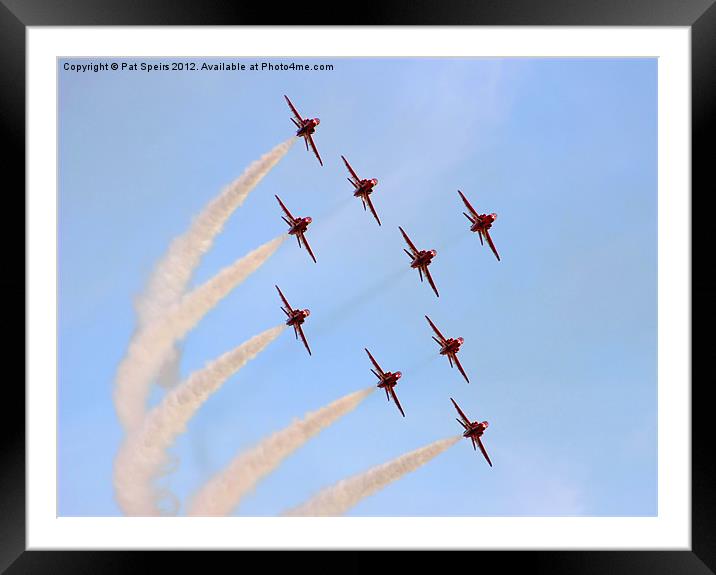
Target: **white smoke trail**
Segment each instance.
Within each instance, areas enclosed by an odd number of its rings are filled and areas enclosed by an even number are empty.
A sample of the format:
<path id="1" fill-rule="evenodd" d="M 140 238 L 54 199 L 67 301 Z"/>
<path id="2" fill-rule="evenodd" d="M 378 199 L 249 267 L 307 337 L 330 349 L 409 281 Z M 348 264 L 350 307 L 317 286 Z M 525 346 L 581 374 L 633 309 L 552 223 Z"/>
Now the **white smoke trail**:
<path id="1" fill-rule="evenodd" d="M 357 407 L 376 387 L 371 387 L 345 396 L 318 410 L 307 414 L 304 418 L 271 435 L 250 450 L 238 455 L 225 469 L 207 482 L 194 497 L 187 515 L 198 516 L 226 516 L 239 504 L 242 498 L 254 488 L 259 481 L 272 472 L 289 456 L 321 431 Z"/>
<path id="2" fill-rule="evenodd" d="M 374 467 L 363 473 L 345 479 L 323 490 L 303 504 L 284 513 L 283 516 L 341 516 L 363 499 L 377 492 L 389 484 L 399 479 L 408 473 L 413 472 L 456 443 L 462 436 L 458 436 L 441 440 L 410 452 L 384 464 Z"/>
<path id="3" fill-rule="evenodd" d="M 183 347 L 180 343 L 176 343 L 165 357 L 164 362 L 155 380 L 157 385 L 165 389 L 172 388 L 179 383 L 181 378 L 180 365 L 182 359 Z"/>
<path id="4" fill-rule="evenodd" d="M 141 423 L 144 417 L 147 398 L 151 383 L 161 370 L 167 358 L 171 355 L 174 344 L 185 336 L 202 318 L 239 284 L 264 263 L 288 236 L 284 235 L 267 242 L 244 257 L 222 270 L 214 277 L 187 295 L 162 318 L 149 324 L 134 335 L 124 358 L 118 368 L 115 382 L 114 399 L 119 418 L 124 427 L 130 430 L 136 429 Z"/>
<path id="5" fill-rule="evenodd" d="M 138 300 L 136 305 L 140 329 L 156 320 L 181 299 L 194 272 L 202 257 L 211 247 L 216 236 L 220 233 L 229 217 L 243 202 L 251 191 L 285 155 L 296 140 L 293 136 L 248 166 L 238 178 L 224 188 L 219 195 L 206 206 L 193 221 L 188 231 L 173 240 L 166 254 L 157 265 L 142 296 Z"/>
<path id="6" fill-rule="evenodd" d="M 148 413 L 141 427 L 127 438 L 118 452 L 114 466 L 114 485 L 116 497 L 120 507 L 127 516 L 153 516 L 165 514 L 158 505 L 162 495 L 153 484 L 154 480 L 165 472 L 170 459 L 166 451 L 206 400 L 222 386 L 224 382 L 280 335 L 286 326 L 282 325 L 267 330 L 228 352 L 193 374 L 177 387 L 166 395 L 160 404 Z"/>

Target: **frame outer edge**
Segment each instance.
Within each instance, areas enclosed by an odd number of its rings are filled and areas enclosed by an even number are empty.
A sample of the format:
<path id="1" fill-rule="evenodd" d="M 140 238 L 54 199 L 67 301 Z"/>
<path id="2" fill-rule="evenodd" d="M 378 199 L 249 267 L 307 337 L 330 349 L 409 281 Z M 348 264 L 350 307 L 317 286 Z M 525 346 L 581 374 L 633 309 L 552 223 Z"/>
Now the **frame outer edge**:
<path id="1" fill-rule="evenodd" d="M 0 4 L 0 78 L 0 133 L 5 144 L 2 165 L 3 181 L 4 211 L 10 216 L 0 228 L 2 245 L 13 247 L 6 253 L 7 259 L 4 263 L 5 272 L 1 284 L 6 301 L 16 303 L 7 307 L 4 314 L 4 322 L 17 316 L 17 325 L 22 325 L 22 337 L 8 338 L 5 357 L 11 358 L 10 365 L 21 365 L 23 377 L 6 377 L 3 383 L 3 416 L 0 420 L 0 573 L 25 550 L 25 409 L 24 380 L 24 361 L 17 360 L 25 354 L 19 349 L 25 342 L 24 318 L 20 319 L 26 305 L 25 282 L 25 250 L 20 251 L 18 230 L 7 221 L 14 220 L 20 226 L 25 223 L 25 25 L 4 4 Z M 22 269 L 22 284 L 16 279 Z M 16 204 L 5 203 L 13 200 Z"/>

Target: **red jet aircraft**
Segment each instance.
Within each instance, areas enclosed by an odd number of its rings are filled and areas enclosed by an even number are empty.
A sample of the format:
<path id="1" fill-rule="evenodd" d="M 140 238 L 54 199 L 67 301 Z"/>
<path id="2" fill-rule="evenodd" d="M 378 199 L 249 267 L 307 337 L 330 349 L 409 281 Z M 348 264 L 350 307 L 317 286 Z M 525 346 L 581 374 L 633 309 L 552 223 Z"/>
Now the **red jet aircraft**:
<path id="1" fill-rule="evenodd" d="M 476 444 L 478 445 L 483 455 L 491 467 L 493 467 L 491 461 L 480 438 L 489 425 L 488 421 L 479 422 L 477 421 L 471 422 L 462 411 L 455 401 L 451 398 L 452 402 L 459 414 L 461 419 L 456 419 L 465 430 L 463 436 L 471 439 L 474 448 L 476 451 Z"/>
<path id="2" fill-rule="evenodd" d="M 414 269 L 418 269 L 421 282 L 423 281 L 423 273 L 427 277 L 428 281 L 438 298 L 440 296 L 429 271 L 428 267 L 437 253 L 435 250 L 418 250 L 409 238 L 403 228 L 399 226 L 399 228 L 406 242 L 410 246 L 410 251 L 404 249 L 405 253 L 412 259 L 410 267 Z"/>
<path id="3" fill-rule="evenodd" d="M 288 318 L 285 324 L 294 327 L 296 339 L 300 336 L 301 339 L 309 354 L 311 356 L 311 351 L 301 327 L 305 320 L 310 314 L 310 310 L 308 309 L 301 310 L 292 308 L 278 286 L 276 284 L 276 288 L 284 304 L 281 308 Z"/>
<path id="4" fill-rule="evenodd" d="M 497 213 L 485 214 L 478 214 L 460 190 L 458 192 L 470 214 L 463 212 L 464 215 L 470 220 L 471 224 L 470 231 L 477 232 L 482 246 L 483 244 L 483 237 L 486 239 L 496 258 L 500 261 L 500 257 L 489 234 L 489 230 L 497 217 Z"/>
<path id="5" fill-rule="evenodd" d="M 453 338 L 445 338 L 427 315 L 425 315 L 426 319 L 433 330 L 438 337 L 432 337 L 441 347 L 439 354 L 448 356 L 451 368 L 455 364 L 462 375 L 469 384 L 469 380 L 460 363 L 457 354 L 464 341 L 463 337 Z"/>
<path id="6" fill-rule="evenodd" d="M 388 401 L 390 401 L 390 397 L 392 397 L 401 414 L 405 417 L 404 412 L 396 395 L 394 389 L 402 375 L 401 371 L 391 372 L 384 372 L 380 367 L 367 348 L 364 348 L 375 368 L 370 370 L 379 378 L 380 383 L 376 386 L 385 390 Z"/>
<path id="7" fill-rule="evenodd" d="M 291 118 L 292 121 L 298 129 L 296 133 L 296 136 L 304 138 L 307 151 L 310 143 L 310 145 L 321 166 L 323 166 L 323 164 L 312 137 L 316 128 L 320 123 L 320 118 L 306 119 L 302 118 L 288 97 L 285 94 L 284 96 L 295 118 Z"/>
<path id="8" fill-rule="evenodd" d="M 317 263 L 316 259 L 305 236 L 308 227 L 312 221 L 312 217 L 302 217 L 294 218 L 279 197 L 276 194 L 275 196 L 286 216 L 281 218 L 289 225 L 289 235 L 296 235 L 299 247 L 305 246 L 314 263 Z"/>
<path id="9" fill-rule="evenodd" d="M 373 192 L 373 188 L 378 184 L 378 180 L 374 178 L 372 179 L 360 179 L 350 165 L 345 157 L 341 156 L 352 178 L 348 178 L 348 179 L 354 187 L 354 196 L 359 197 L 362 201 L 364 209 L 369 208 L 379 225 L 381 225 L 380 220 L 375 210 L 370 198 L 370 194 Z"/>

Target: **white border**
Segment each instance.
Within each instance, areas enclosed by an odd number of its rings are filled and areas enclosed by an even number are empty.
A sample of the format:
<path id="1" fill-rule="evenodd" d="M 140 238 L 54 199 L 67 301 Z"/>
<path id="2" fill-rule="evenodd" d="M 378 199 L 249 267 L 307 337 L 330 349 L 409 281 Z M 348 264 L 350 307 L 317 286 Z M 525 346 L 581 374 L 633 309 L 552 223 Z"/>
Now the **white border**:
<path id="1" fill-rule="evenodd" d="M 690 381 L 690 160 L 690 28 L 601 28 L 393 27 L 365 28 L 301 28 L 202 27 L 148 28 L 31 28 L 27 29 L 27 212 L 28 216 L 27 397 L 27 549 L 132 549 L 337 548 L 571 549 L 690 549 Z M 658 469 L 659 477 L 658 518 L 69 518 L 56 518 L 56 388 L 47 384 L 56 380 L 56 136 L 57 56 L 170 56 L 177 55 L 210 56 L 465 56 L 658 57 L 659 112 L 658 309 L 659 316 Z"/>

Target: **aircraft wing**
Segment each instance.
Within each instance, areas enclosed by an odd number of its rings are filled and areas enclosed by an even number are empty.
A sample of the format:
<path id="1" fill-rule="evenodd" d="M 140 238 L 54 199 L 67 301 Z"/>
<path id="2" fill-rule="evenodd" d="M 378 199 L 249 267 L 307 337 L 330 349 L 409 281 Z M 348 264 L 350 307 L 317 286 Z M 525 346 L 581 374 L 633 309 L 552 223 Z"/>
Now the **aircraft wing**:
<path id="1" fill-rule="evenodd" d="M 307 341 L 301 325 L 296 325 L 296 330 L 302 341 L 310 356 L 311 354 L 312 356 L 311 351 L 309 345 Z"/>
<path id="2" fill-rule="evenodd" d="M 399 226 L 399 230 L 400 230 L 402 235 L 406 242 L 409 246 L 412 252 L 414 257 L 417 255 L 418 251 L 417 249 L 405 232 L 402 227 Z"/>
<path id="3" fill-rule="evenodd" d="M 385 373 L 379 365 L 372 355 L 367 349 L 368 348 L 364 348 L 374 366 L 378 372 L 382 380 L 382 378 L 385 374 Z"/>
<path id="4" fill-rule="evenodd" d="M 280 206 L 284 212 L 291 222 L 290 221 L 290 225 L 294 224 L 296 219 L 294 218 L 290 212 L 277 195 L 275 195 L 275 197 L 280 205 Z"/>
<path id="5" fill-rule="evenodd" d="M 368 206 L 371 212 L 375 218 L 378 224 L 381 225 L 381 223 L 370 198 L 370 196 L 366 195 L 365 198 Z"/>
<path id="6" fill-rule="evenodd" d="M 437 297 L 439 297 L 439 294 L 431 275 L 428 267 L 426 266 L 424 270 L 424 271 L 429 283 L 436 294 Z"/>
<path id="7" fill-rule="evenodd" d="M 468 384 L 469 380 L 456 354 L 451 354 L 454 361 L 459 371 L 465 379 Z"/>
<path id="8" fill-rule="evenodd" d="M 466 425 L 469 427 L 470 423 L 470 421 L 455 401 L 451 397 L 451 400 L 456 409 Z"/>
<path id="9" fill-rule="evenodd" d="M 298 234 L 299 237 L 305 246 L 309 254 L 315 263 L 317 263 L 317 261 L 306 238 L 304 234 Z"/>
<path id="10" fill-rule="evenodd" d="M 284 304 L 287 309 L 288 314 L 289 313 L 293 310 L 292 309 L 289 303 L 277 285 L 275 285 L 276 288 Z"/>
<path id="11" fill-rule="evenodd" d="M 426 314 L 425 317 L 428 322 L 438 337 L 441 345 L 445 345 L 445 338 L 434 324 Z"/>
<path id="12" fill-rule="evenodd" d="M 355 184 L 359 184 L 360 183 L 360 179 L 353 169 L 352 168 L 345 157 L 341 155 L 341 157 L 343 160 L 346 167 L 350 173 L 353 179 Z"/>
<path id="13" fill-rule="evenodd" d="M 405 417 L 405 414 L 395 393 L 393 387 L 391 387 L 390 390 L 390 394 L 403 417 Z"/>
<path id="14" fill-rule="evenodd" d="M 492 463 L 481 440 L 481 438 L 477 437 L 479 438 L 476 438 L 477 443 L 483 455 L 487 461 L 490 466 L 492 467 Z"/>
<path id="15" fill-rule="evenodd" d="M 306 134 L 306 138 L 311 147 L 321 166 L 323 166 L 322 160 L 316 147 L 312 137 L 311 134 Z"/>
<path id="16" fill-rule="evenodd" d="M 496 249 L 489 233 L 489 230 L 485 230 L 485 236 L 491 249 L 496 257 L 498 261 L 500 261 L 500 257 Z"/>
<path id="17" fill-rule="evenodd" d="M 305 123 L 303 119 L 290 100 L 285 94 L 284 97 L 286 100 L 291 110 L 301 126 Z"/>
<path id="18" fill-rule="evenodd" d="M 477 212 L 470 203 L 464 195 L 459 189 L 458 192 L 464 204 L 468 210 L 472 213 L 473 217 L 478 218 L 479 220 L 479 216 Z"/>

